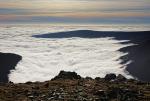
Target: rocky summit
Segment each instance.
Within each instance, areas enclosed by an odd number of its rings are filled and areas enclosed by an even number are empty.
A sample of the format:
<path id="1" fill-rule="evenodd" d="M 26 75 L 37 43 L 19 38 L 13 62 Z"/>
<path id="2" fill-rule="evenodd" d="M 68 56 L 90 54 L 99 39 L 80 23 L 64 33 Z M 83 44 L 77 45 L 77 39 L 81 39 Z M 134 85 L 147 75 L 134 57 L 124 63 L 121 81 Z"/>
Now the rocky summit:
<path id="1" fill-rule="evenodd" d="M 31 82 L 15 84 L 11 82 L 7 83 L 0 83 L 0 101 L 150 101 L 150 83 L 146 82 L 143 82 L 132 79 L 127 79 L 121 75 L 116 76 L 112 75 L 108 74 L 105 78 L 96 77 L 95 79 L 88 77 L 84 78 L 78 75 L 77 73 L 73 72 L 69 72 L 61 71 L 58 75 L 51 80 L 50 81 L 40 82 Z M 108 78 L 106 80 L 106 77 L 110 77 Z"/>
<path id="2" fill-rule="evenodd" d="M 59 76 L 54 77 L 52 80 L 66 79 L 71 79 L 69 80 L 77 79 L 81 79 L 81 76 L 79 75 L 75 72 L 71 72 L 67 71 L 69 72 L 65 71 L 59 71 L 61 72 L 57 75 Z"/>

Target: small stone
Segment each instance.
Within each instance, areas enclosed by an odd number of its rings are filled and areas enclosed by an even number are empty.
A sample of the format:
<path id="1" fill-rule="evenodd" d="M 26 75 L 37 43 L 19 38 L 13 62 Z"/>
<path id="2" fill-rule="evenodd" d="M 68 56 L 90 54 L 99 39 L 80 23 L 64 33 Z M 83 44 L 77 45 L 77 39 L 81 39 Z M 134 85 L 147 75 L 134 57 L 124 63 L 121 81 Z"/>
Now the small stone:
<path id="1" fill-rule="evenodd" d="M 33 99 L 35 97 L 31 95 L 32 96 L 28 96 L 28 98 Z"/>
<path id="2" fill-rule="evenodd" d="M 41 97 L 43 97 L 41 98 L 45 97 L 47 96 L 43 94 Z"/>

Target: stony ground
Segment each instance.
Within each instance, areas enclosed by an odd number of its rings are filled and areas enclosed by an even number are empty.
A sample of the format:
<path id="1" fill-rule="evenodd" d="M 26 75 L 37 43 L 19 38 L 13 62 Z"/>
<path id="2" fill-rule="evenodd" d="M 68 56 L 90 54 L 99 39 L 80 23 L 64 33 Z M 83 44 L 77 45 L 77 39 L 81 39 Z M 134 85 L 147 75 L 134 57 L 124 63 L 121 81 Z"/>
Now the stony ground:
<path id="1" fill-rule="evenodd" d="M 80 78 L 76 79 L 72 78 L 67 79 L 65 75 L 65 79 L 58 76 L 54 79 L 49 81 L 41 82 L 29 82 L 22 84 L 4 83 L 0 83 L 0 101 L 150 101 L 150 83 L 142 82 L 134 80 L 128 80 L 120 81 L 115 79 L 113 80 L 107 80 L 104 78 L 99 78 L 93 79 L 89 77 L 85 78 Z"/>

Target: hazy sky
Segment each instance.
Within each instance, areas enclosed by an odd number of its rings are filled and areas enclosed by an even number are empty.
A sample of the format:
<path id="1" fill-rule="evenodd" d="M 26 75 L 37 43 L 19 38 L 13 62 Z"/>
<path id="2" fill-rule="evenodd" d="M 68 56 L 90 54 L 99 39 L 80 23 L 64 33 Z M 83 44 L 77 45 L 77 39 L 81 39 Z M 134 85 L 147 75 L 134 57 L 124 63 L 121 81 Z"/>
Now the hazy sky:
<path id="1" fill-rule="evenodd" d="M 150 24 L 150 0 L 0 0 L 0 23 L 30 23 L 59 23 L 99 23 L 97 24 L 106 23 L 145 23 Z"/>

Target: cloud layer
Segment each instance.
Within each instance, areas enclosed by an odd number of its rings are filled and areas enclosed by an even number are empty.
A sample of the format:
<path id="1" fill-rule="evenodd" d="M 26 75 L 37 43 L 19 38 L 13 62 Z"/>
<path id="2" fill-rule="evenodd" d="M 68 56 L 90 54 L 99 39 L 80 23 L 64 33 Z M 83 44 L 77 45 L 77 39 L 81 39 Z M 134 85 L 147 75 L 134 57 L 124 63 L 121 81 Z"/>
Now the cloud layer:
<path id="1" fill-rule="evenodd" d="M 128 77 L 130 76 L 124 72 L 124 68 L 119 68 L 124 66 L 120 64 L 120 60 L 118 60 L 119 57 L 127 53 L 122 53 L 117 50 L 128 45 L 118 43 L 121 41 L 110 38 L 95 38 L 91 39 L 85 38 L 74 38 L 76 37 L 69 38 L 57 39 L 35 38 L 30 36 L 47 33 L 59 32 L 73 30 L 87 29 L 96 30 L 106 30 L 104 31 L 113 30 L 119 30 L 123 31 L 132 30 L 149 30 L 149 26 L 137 26 L 133 27 L 129 26 L 119 26 L 121 25 L 115 26 L 94 26 L 96 27 L 90 26 L 66 26 L 36 25 L 38 26 L 30 25 L 4 25 L 0 27 L 0 51 L 8 53 L 15 53 L 23 56 L 23 59 L 11 73 L 9 76 L 9 80 L 17 83 L 21 82 L 34 81 L 43 81 L 48 80 L 52 78 L 58 74 L 60 70 L 75 71 L 82 76 L 89 76 L 94 77 L 98 76 L 102 77 L 106 74 L 112 72 L 118 74 L 122 74 Z"/>

